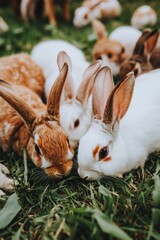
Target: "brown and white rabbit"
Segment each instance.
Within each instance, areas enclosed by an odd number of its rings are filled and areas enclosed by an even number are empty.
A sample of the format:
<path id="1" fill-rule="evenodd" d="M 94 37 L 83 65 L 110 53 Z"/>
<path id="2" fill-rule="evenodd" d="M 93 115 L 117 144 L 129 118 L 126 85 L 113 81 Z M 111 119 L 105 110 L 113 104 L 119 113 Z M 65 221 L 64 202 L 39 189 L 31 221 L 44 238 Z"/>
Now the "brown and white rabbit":
<path id="1" fill-rule="evenodd" d="M 13 150 L 21 155 L 24 148 L 26 148 L 29 157 L 37 167 L 42 168 L 49 177 L 54 178 L 61 178 L 64 176 L 68 175 L 72 167 L 73 150 L 69 144 L 68 138 L 60 126 L 59 121 L 59 108 L 61 95 L 65 81 L 68 76 L 68 65 L 64 64 L 63 68 L 61 69 L 60 73 L 52 87 L 48 99 L 47 106 L 44 105 L 38 95 L 29 89 L 23 86 L 8 83 L 0 79 L 0 104 L 1 108 L 0 117 L 0 146 L 5 151 Z M 3 187 L 3 182 L 0 182 L 0 188 Z"/>
<path id="2" fill-rule="evenodd" d="M 139 38 L 133 51 L 133 53 L 132 57 L 121 65 L 120 70 L 120 74 L 119 74 L 121 79 L 125 77 L 128 72 L 133 71 L 135 76 L 137 77 L 139 75 L 143 73 L 160 67 L 160 57 L 159 52 L 160 54 L 160 50 L 159 48 L 155 49 L 155 47 L 156 47 L 159 35 L 159 31 L 157 30 L 146 29 L 142 34 L 140 38 Z M 153 52 L 153 57 L 152 55 Z"/>
<path id="3" fill-rule="evenodd" d="M 95 19 L 92 23 L 93 29 L 95 32 L 97 36 L 97 41 L 95 44 L 93 48 L 93 52 L 92 53 L 95 61 L 96 60 L 101 59 L 103 62 L 103 64 L 108 66 L 111 68 L 113 75 L 117 75 L 119 74 L 120 66 L 127 58 L 131 56 L 136 43 L 141 34 L 142 33 L 138 30 L 130 26 L 121 26 L 113 30 L 107 38 L 105 27 L 100 21 L 96 20 Z"/>
<path id="4" fill-rule="evenodd" d="M 22 85 L 31 89 L 41 97 L 43 96 L 44 92 L 44 80 L 45 82 L 44 76 L 42 70 L 39 66 L 35 61 L 31 59 L 31 57 L 27 54 L 21 53 L 23 54 L 17 54 L 0 58 L 0 79 L 16 84 Z"/>
<path id="5" fill-rule="evenodd" d="M 70 20 L 69 5 L 68 0 L 57 0 L 59 1 L 51 0 L 43 0 L 44 10 L 44 15 L 45 13 L 48 17 L 51 24 L 56 25 L 57 22 L 56 17 L 55 11 L 56 11 L 55 7 L 55 3 L 59 4 L 62 10 L 63 14 L 63 15 L 68 22 Z M 35 18 L 35 14 L 37 6 L 42 3 L 41 2 L 40 0 L 21 0 L 20 9 L 22 17 L 25 20 L 29 20 Z"/>

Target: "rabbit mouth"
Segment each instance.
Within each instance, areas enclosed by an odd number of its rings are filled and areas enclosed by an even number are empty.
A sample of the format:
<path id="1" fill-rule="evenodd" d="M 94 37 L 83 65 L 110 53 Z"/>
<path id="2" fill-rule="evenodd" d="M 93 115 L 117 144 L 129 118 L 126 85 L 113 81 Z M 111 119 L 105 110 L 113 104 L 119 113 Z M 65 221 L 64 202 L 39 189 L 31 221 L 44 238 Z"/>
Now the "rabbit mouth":
<path id="1" fill-rule="evenodd" d="M 67 160 L 67 162 L 66 162 L 62 165 L 52 166 L 45 169 L 45 172 L 49 178 L 56 179 L 62 179 L 64 177 L 68 176 L 70 173 L 71 172 L 73 163 L 72 160 Z"/>

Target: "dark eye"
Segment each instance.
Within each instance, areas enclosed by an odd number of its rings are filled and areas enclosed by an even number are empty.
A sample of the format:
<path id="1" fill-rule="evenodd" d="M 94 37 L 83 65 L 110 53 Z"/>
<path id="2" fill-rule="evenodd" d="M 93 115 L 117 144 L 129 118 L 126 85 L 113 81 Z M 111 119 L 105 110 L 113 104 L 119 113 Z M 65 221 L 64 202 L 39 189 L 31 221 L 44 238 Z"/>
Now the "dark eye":
<path id="1" fill-rule="evenodd" d="M 138 69 L 135 69 L 134 71 L 134 75 L 137 76 L 138 72 Z"/>
<path id="2" fill-rule="evenodd" d="M 112 58 L 112 53 L 108 53 L 108 58 Z"/>
<path id="3" fill-rule="evenodd" d="M 108 154 L 109 151 L 108 146 L 106 146 L 102 148 L 99 152 L 99 158 L 100 160 L 105 158 Z"/>
<path id="4" fill-rule="evenodd" d="M 77 128 L 78 127 L 80 123 L 79 119 L 77 119 L 74 123 L 74 128 Z"/>
<path id="5" fill-rule="evenodd" d="M 69 138 L 67 136 L 67 141 L 68 145 L 70 145 L 69 142 Z"/>
<path id="6" fill-rule="evenodd" d="M 123 49 L 122 47 L 121 53 L 124 53 L 125 51 L 124 47 Z"/>
<path id="7" fill-rule="evenodd" d="M 42 155 L 41 154 L 40 150 L 37 144 L 35 144 L 35 150 L 38 155 Z"/>

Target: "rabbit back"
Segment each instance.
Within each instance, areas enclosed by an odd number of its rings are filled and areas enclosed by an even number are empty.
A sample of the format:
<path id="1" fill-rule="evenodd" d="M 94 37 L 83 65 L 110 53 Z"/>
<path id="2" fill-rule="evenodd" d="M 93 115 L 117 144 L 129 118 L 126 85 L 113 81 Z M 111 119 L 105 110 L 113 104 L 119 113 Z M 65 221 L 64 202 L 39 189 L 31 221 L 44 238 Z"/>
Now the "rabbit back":
<path id="1" fill-rule="evenodd" d="M 13 84 L 18 84 L 26 87 L 30 89 L 36 93 L 40 96 L 43 96 L 44 90 L 44 76 L 42 70 L 31 58 L 28 54 L 16 54 L 14 55 L 8 56 L 0 58 L 0 78 L 4 80 Z"/>

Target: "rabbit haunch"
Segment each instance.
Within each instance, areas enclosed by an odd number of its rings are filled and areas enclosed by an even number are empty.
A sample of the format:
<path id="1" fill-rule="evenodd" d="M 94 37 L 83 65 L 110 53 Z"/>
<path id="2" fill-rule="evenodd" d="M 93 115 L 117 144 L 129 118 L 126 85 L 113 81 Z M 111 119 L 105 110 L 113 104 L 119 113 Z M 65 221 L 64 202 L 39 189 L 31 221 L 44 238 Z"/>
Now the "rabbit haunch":
<path id="1" fill-rule="evenodd" d="M 45 106 L 37 95 L 29 89 L 25 87 L 17 85 L 12 85 L 2 80 L 0 82 L 0 103 L 1 107 L 0 120 L 0 141 L 2 149 L 5 151 L 13 150 L 17 152 L 21 155 L 24 148 L 26 148 L 28 155 L 37 167 L 43 168 L 45 172 L 49 177 L 58 178 L 68 175 L 72 167 L 73 150 L 69 143 L 68 139 L 65 133 L 59 125 L 59 107 L 62 89 L 68 73 L 68 66 L 65 64 L 51 89 L 48 99 L 47 106 Z"/>
<path id="2" fill-rule="evenodd" d="M 106 88 L 101 89 L 96 86 L 93 95 L 93 101 L 94 117 L 91 126 L 85 135 L 81 138 L 78 151 L 78 163 L 79 167 L 78 171 L 81 177 L 90 180 L 95 180 L 107 176 L 119 176 L 126 172 L 138 167 L 143 166 L 149 153 L 160 150 L 160 113 L 159 109 L 160 99 L 160 70 L 154 70 L 140 76 L 135 79 L 133 73 L 129 73 L 126 78 L 113 88 L 113 83 L 107 68 L 102 68 L 98 73 L 95 82 L 100 81 Z"/>
<path id="3" fill-rule="evenodd" d="M 15 84 L 22 85 L 30 89 L 42 97 L 44 93 L 44 80 L 45 82 L 44 76 L 42 70 L 31 58 L 28 54 L 27 54 L 21 53 L 23 54 L 17 54 L 4 57 L 0 57 L 0 79 L 2 79 Z"/>
<path id="4" fill-rule="evenodd" d="M 94 82 L 94 78 L 96 73 L 101 66 L 101 60 L 97 61 L 89 65 L 89 64 L 85 59 L 84 55 L 81 50 L 73 45 L 61 40 L 44 41 L 33 48 L 32 52 L 32 56 L 35 61 L 41 66 L 46 77 L 45 91 L 47 95 L 59 71 L 65 62 L 69 65 L 69 72 L 67 81 L 65 83 L 62 95 L 60 110 L 60 123 L 62 127 L 68 136 L 71 144 L 75 148 L 78 144 L 79 140 L 85 133 L 90 126 L 92 114 L 90 101 L 90 97 L 92 94 Z"/>

